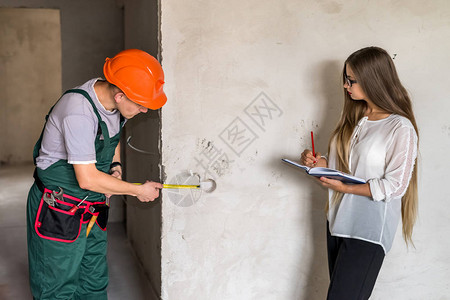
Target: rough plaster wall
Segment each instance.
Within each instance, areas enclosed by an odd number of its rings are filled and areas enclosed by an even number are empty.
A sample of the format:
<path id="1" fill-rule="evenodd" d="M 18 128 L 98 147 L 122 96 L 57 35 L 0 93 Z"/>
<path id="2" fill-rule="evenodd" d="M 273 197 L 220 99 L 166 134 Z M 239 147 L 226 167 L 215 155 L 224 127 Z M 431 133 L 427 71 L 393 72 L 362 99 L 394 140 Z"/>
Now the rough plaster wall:
<path id="1" fill-rule="evenodd" d="M 22 9 L 0 8 L 0 89 L 1 93 L 0 100 L 1 107 L 0 114 L 0 163 L 17 163 L 30 162 L 32 158 L 32 150 L 35 142 L 41 131 L 45 116 L 51 106 L 61 93 L 61 54 L 60 21 L 59 10 L 49 9 Z"/>
<path id="2" fill-rule="evenodd" d="M 337 120 L 342 100 L 340 76 L 343 61 L 352 52 L 364 46 L 377 45 L 385 48 L 393 55 L 402 81 L 412 96 L 421 133 L 420 160 L 420 215 L 414 234 L 416 249 L 407 249 L 398 232 L 393 248 L 385 260 L 372 299 L 448 299 L 450 269 L 448 223 L 447 197 L 443 189 L 448 166 L 447 151 L 450 147 L 449 96 L 450 43 L 447 38 L 450 32 L 450 4 L 447 0 L 421 1 L 415 0 L 343 1 L 339 0 L 301 1 L 182 1 L 168 0 L 162 2 L 162 55 L 169 101 L 162 111 L 163 163 L 169 179 L 182 171 L 191 169 L 204 175 L 216 177 L 218 189 L 212 194 L 202 196 L 193 206 L 176 205 L 165 190 L 163 197 L 162 274 L 162 299 L 325 299 L 328 282 L 325 242 L 325 216 L 323 210 L 326 194 L 303 174 L 281 163 L 281 157 L 296 158 L 309 143 L 309 131 L 315 129 L 318 151 L 325 152 L 329 135 Z M 260 104 L 261 120 L 255 115 L 254 104 Z M 261 99 L 272 105 L 265 108 Z"/>

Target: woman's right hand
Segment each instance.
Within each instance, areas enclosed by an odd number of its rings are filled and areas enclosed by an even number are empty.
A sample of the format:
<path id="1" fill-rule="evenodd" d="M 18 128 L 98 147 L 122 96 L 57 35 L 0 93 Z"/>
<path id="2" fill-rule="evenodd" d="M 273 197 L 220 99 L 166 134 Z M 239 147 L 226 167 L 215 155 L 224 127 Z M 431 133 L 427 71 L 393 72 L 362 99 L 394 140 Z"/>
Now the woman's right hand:
<path id="1" fill-rule="evenodd" d="M 163 187 L 163 184 L 156 182 L 146 181 L 145 183 L 140 186 L 140 191 L 136 196 L 141 202 L 145 202 L 154 201 L 155 199 L 159 197 L 160 189 L 164 188 Z"/>
<path id="2" fill-rule="evenodd" d="M 317 164 L 317 163 L 321 157 L 320 153 L 317 152 L 315 158 L 313 155 L 311 150 L 309 149 L 305 149 L 301 155 L 300 160 L 300 164 L 304 165 L 311 168 L 316 166 Z"/>

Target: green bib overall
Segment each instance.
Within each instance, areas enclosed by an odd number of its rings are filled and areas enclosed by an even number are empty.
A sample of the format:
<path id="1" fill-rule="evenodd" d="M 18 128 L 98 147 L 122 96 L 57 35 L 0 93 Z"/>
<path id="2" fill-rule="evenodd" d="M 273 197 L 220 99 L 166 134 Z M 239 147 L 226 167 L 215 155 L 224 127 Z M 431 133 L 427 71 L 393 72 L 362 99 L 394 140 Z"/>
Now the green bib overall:
<path id="1" fill-rule="evenodd" d="M 86 237 L 86 227 L 92 215 L 89 211 L 89 206 L 96 204 L 105 206 L 105 195 L 80 188 L 76 178 L 73 166 L 65 160 L 60 160 L 44 170 L 36 168 L 37 179 L 29 191 L 27 206 L 27 234 L 30 280 L 30 286 L 34 299 L 107 299 L 106 288 L 108 284 L 108 273 L 106 256 L 107 242 L 106 224 L 107 218 L 103 217 L 103 224 L 99 224 L 100 216 L 97 221 L 97 225 L 102 225 L 103 229 L 98 226 L 94 225 L 88 237 Z M 66 93 L 81 93 L 90 103 L 100 123 L 95 142 L 97 169 L 107 174 L 120 138 L 120 132 L 110 139 L 106 123 L 102 121 L 95 105 L 86 90 L 68 90 Z M 48 190 L 58 191 L 62 187 L 64 195 L 63 201 L 52 207 L 43 201 L 42 185 Z M 88 197 L 73 215 L 66 212 L 86 196 Z M 39 154 L 43 132 L 35 146 L 33 154 L 34 160 Z M 51 217 L 56 214 L 58 221 Z M 52 108 L 46 118 L 51 114 Z"/>

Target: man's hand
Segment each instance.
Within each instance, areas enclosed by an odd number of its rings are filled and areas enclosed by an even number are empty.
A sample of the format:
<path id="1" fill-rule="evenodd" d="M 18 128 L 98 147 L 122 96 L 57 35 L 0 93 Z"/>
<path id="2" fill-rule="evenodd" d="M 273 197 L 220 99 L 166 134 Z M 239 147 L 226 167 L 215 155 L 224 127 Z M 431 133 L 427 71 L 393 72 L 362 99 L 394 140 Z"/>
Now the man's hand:
<path id="1" fill-rule="evenodd" d="M 116 167 L 110 170 L 110 175 L 121 180 L 122 180 L 122 176 L 121 167 L 119 166 Z"/>
<path id="2" fill-rule="evenodd" d="M 146 202 L 153 201 L 157 198 L 159 197 L 160 189 L 162 189 L 163 187 L 164 186 L 160 183 L 156 182 L 146 181 L 145 183 L 140 186 L 140 188 L 139 193 L 135 196 L 142 202 Z"/>
<path id="3" fill-rule="evenodd" d="M 115 170 L 111 169 L 111 173 L 112 172 L 110 175 L 121 180 L 122 180 L 122 177 L 121 168 L 122 167 L 118 166 L 115 168 L 113 169 L 118 169 L 120 170 Z M 112 195 L 110 194 L 105 194 L 105 196 L 108 200 Z"/>

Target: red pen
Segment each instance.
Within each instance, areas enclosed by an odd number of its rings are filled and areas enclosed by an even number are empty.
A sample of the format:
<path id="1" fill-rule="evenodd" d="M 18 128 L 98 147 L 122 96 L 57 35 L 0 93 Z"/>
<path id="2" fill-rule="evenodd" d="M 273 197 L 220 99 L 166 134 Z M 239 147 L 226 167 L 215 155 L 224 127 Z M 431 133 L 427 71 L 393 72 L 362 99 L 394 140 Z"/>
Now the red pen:
<path id="1" fill-rule="evenodd" d="M 314 143 L 313 131 L 311 131 L 311 135 L 312 147 L 312 153 L 314 157 L 316 156 L 315 152 Z"/>

